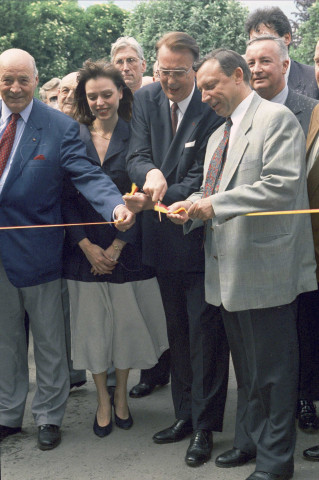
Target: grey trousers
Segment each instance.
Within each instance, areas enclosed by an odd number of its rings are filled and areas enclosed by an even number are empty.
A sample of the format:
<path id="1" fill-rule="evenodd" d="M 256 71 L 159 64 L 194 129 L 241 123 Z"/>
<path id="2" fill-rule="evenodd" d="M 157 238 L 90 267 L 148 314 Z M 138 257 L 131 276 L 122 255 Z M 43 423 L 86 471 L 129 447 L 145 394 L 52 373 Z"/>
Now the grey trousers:
<path id="1" fill-rule="evenodd" d="M 247 453 L 256 454 L 256 470 L 278 474 L 292 474 L 294 468 L 293 457 L 296 438 L 295 419 L 298 385 L 298 368 L 299 364 L 298 341 L 296 324 L 297 310 L 297 301 L 290 304 L 278 307 L 236 312 L 229 312 L 222 308 L 222 314 L 232 356 L 237 381 L 238 395 L 234 447 Z"/>
<path id="2" fill-rule="evenodd" d="M 20 427 L 22 423 L 26 399 L 29 385 L 28 370 L 28 358 L 26 336 L 24 325 L 24 311 L 28 312 L 34 343 L 34 353 L 36 368 L 37 387 L 32 404 L 32 411 L 36 425 L 48 424 L 61 425 L 70 388 L 68 366 L 66 354 L 64 322 L 61 294 L 61 279 L 35 286 L 22 288 L 15 288 L 8 279 L 0 259 L 0 406 L 0 424 L 11 427 Z"/>

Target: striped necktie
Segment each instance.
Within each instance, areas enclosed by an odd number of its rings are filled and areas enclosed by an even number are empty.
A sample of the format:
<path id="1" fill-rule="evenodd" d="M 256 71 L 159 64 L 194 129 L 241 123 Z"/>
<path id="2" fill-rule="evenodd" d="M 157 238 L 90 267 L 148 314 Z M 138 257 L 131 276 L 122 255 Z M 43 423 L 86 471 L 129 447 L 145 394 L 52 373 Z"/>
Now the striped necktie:
<path id="1" fill-rule="evenodd" d="M 213 194 L 218 192 L 220 182 L 225 162 L 225 155 L 228 144 L 229 139 L 230 131 L 232 124 L 230 117 L 229 116 L 226 120 L 223 138 L 222 139 L 214 153 L 211 159 L 207 173 L 204 187 L 203 198 L 207 197 Z"/>
<path id="2" fill-rule="evenodd" d="M 1 138 L 0 143 L 0 178 L 1 178 L 11 152 L 15 137 L 16 131 L 17 122 L 20 117 L 20 113 L 14 113 L 11 115 L 11 119 L 6 128 Z"/>

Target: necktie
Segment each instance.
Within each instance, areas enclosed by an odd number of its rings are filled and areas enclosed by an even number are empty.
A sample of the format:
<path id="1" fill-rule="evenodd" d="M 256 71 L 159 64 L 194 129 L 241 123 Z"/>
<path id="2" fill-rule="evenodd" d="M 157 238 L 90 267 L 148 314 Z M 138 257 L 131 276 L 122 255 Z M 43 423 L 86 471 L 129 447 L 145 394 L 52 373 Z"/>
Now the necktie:
<path id="1" fill-rule="evenodd" d="M 14 142 L 16 131 L 17 122 L 20 117 L 20 113 L 14 113 L 11 115 L 11 119 L 4 132 L 0 141 L 0 178 L 1 178 L 11 152 L 12 147 Z"/>
<path id="2" fill-rule="evenodd" d="M 171 116 L 172 126 L 173 136 L 175 136 L 177 128 L 178 120 L 177 112 L 178 106 L 179 105 L 175 102 L 174 102 L 171 107 Z"/>
<path id="3" fill-rule="evenodd" d="M 220 182 L 225 161 L 225 155 L 226 149 L 228 144 L 230 131 L 232 124 L 230 117 L 229 116 L 226 120 L 223 138 L 214 153 L 211 159 L 207 173 L 204 187 L 203 198 L 207 197 L 213 194 L 218 192 Z"/>

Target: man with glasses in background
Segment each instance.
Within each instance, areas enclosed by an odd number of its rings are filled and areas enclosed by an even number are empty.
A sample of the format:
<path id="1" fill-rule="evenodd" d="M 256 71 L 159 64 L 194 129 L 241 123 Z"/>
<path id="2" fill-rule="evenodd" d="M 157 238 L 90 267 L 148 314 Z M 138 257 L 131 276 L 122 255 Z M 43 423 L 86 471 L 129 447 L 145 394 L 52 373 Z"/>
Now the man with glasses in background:
<path id="1" fill-rule="evenodd" d="M 200 94 L 195 83 L 195 75 L 192 66 L 199 56 L 199 48 L 194 39 L 183 32 L 170 32 L 162 37 L 156 45 L 160 81 L 144 87 L 135 93 L 132 120 L 132 132 L 128 154 L 128 172 L 132 179 L 144 193 L 124 197 L 129 208 L 136 212 L 142 210 L 143 262 L 155 268 L 162 296 L 166 316 L 171 357 L 172 392 L 176 421 L 169 427 L 153 435 L 154 443 L 163 444 L 179 441 L 193 432 L 185 460 L 188 465 L 196 467 L 210 459 L 212 446 L 212 431 L 221 431 L 227 390 L 229 353 L 219 309 L 205 303 L 204 275 L 203 229 L 198 229 L 185 237 L 181 228 L 168 220 L 164 214 L 160 217 L 153 209 L 158 200 L 167 205 L 185 198 L 200 187 L 202 180 L 203 163 L 208 136 L 224 121 L 202 103 Z"/>
<path id="2" fill-rule="evenodd" d="M 117 69 L 121 71 L 126 84 L 134 94 L 142 85 L 142 78 L 146 68 L 146 62 L 144 58 L 143 50 L 141 46 L 133 37 L 126 36 L 118 38 L 111 48 L 111 60 Z"/>

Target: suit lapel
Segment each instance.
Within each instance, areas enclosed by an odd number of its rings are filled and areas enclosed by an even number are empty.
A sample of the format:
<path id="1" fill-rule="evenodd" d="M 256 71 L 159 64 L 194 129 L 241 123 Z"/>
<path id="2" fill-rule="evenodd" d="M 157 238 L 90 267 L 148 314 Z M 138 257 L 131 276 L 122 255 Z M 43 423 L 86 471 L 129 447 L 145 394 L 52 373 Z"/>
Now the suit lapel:
<path id="1" fill-rule="evenodd" d="M 255 93 L 250 105 L 237 131 L 236 137 L 228 154 L 224 169 L 220 183 L 219 192 L 225 191 L 235 172 L 243 156 L 247 146 L 248 142 L 246 135 L 249 129 L 250 130 L 255 113 L 262 100 L 259 96 Z"/>
<path id="2" fill-rule="evenodd" d="M 113 157 L 118 155 L 125 147 L 126 142 L 129 140 L 129 125 L 120 118 L 119 118 L 118 122 L 114 130 L 104 161 L 108 161 Z"/>
<path id="3" fill-rule="evenodd" d="M 159 92 L 150 103 L 148 107 L 150 114 L 151 135 L 154 135 L 151 140 L 154 145 L 154 149 L 156 153 L 154 156 L 155 162 L 155 166 L 160 169 L 162 169 L 163 164 L 173 138 L 172 132 L 170 112 L 169 101 L 161 88 Z"/>
<path id="4" fill-rule="evenodd" d="M 298 65 L 292 59 L 290 69 L 288 80 L 288 87 L 293 90 L 298 90 L 301 86 L 302 79 L 301 79 L 299 70 Z"/>
<path id="5" fill-rule="evenodd" d="M 161 169 L 166 179 L 177 166 L 179 162 L 185 147 L 185 143 L 191 138 L 193 133 L 202 117 L 202 110 L 201 95 L 195 86 L 194 93 L 175 136 L 172 140 L 170 144 Z"/>
<path id="6" fill-rule="evenodd" d="M 15 181 L 22 173 L 24 167 L 29 160 L 33 158 L 33 153 L 41 139 L 40 131 L 41 129 L 41 121 L 38 115 L 38 110 L 36 100 L 34 100 L 34 104 L 20 141 L 15 153 L 9 173 L 2 190 L 3 195 L 12 185 Z"/>
<path id="7" fill-rule="evenodd" d="M 285 106 L 288 108 L 298 117 L 302 110 L 299 99 L 299 96 L 297 95 L 289 88 L 288 93 L 287 100 L 286 98 Z"/>

